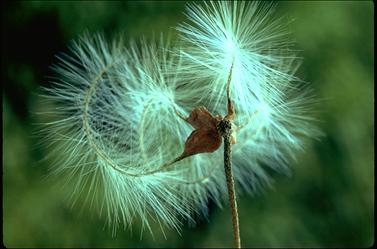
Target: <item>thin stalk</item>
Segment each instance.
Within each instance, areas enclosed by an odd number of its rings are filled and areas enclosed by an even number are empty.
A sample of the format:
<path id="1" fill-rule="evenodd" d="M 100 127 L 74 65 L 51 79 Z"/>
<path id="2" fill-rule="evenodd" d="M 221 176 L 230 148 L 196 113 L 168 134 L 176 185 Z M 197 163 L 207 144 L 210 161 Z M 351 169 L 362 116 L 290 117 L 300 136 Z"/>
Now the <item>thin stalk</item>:
<path id="1" fill-rule="evenodd" d="M 239 225 L 238 213 L 236 196 L 235 191 L 234 181 L 232 172 L 231 163 L 231 147 L 230 136 L 226 138 L 224 136 L 224 165 L 225 173 L 227 184 L 230 205 L 232 216 L 233 234 L 234 240 L 234 244 L 235 248 L 241 248 Z"/>
<path id="2" fill-rule="evenodd" d="M 234 245 L 235 248 L 241 248 L 240 234 L 239 227 L 239 223 L 237 205 L 235 190 L 234 180 L 232 170 L 232 165 L 231 161 L 232 157 L 231 150 L 231 121 L 227 120 L 228 119 L 224 119 L 219 123 L 218 128 L 224 139 L 224 167 L 229 197 L 229 201 L 231 210 L 232 218 L 233 231 Z"/>
<path id="3" fill-rule="evenodd" d="M 224 167 L 226 179 L 232 218 L 233 231 L 234 245 L 235 248 L 241 248 L 240 234 L 238 213 L 235 188 L 233 175 L 232 170 L 232 155 L 231 146 L 235 141 L 234 137 L 232 140 L 232 121 L 236 116 L 233 104 L 230 95 L 230 86 L 232 78 L 232 74 L 234 62 L 234 59 L 230 68 L 228 79 L 226 84 L 227 104 L 227 115 L 218 123 L 217 128 L 219 132 L 222 136 L 224 140 Z"/>

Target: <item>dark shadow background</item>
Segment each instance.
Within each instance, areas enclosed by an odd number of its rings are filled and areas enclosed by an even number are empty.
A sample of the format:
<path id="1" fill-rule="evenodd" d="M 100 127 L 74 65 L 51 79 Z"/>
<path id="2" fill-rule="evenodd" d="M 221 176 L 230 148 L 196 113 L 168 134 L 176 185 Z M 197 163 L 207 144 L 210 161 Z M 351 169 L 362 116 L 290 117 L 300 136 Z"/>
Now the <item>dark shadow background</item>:
<path id="1" fill-rule="evenodd" d="M 243 195 L 239 199 L 239 208 L 242 244 L 246 247 L 366 247 L 374 243 L 374 78 L 374 17 L 373 3 L 368 1 L 322 2 L 293 2 L 278 2 L 277 7 L 278 13 L 295 20 L 291 25 L 292 35 L 295 39 L 304 61 L 299 73 L 300 78 L 310 82 L 319 98 L 323 99 L 319 107 L 320 127 L 326 135 L 321 141 L 313 141 L 292 165 L 293 171 L 291 177 L 276 175 L 273 188 L 253 197 Z M 1 79 L 3 91 L 3 243 L 8 247 L 224 247 L 232 245 L 231 221 L 226 203 L 223 209 L 212 206 L 208 221 L 199 219 L 197 227 L 184 226 L 180 235 L 174 231 L 166 231 L 167 241 L 157 227 L 154 238 L 147 232 L 140 238 L 140 225 L 136 223 L 131 231 L 119 230 L 116 237 L 112 237 L 110 229 L 104 228 L 105 220 L 88 211 L 86 207 L 70 207 L 66 192 L 51 186 L 56 179 L 44 180 L 49 165 L 40 161 L 48 153 L 48 148 L 39 146 L 40 139 L 32 134 L 41 118 L 33 114 L 41 108 L 38 95 L 40 86 L 48 86 L 49 67 L 55 60 L 55 55 L 60 52 L 67 52 L 67 44 L 85 31 L 93 32 L 102 31 L 109 37 L 122 32 L 127 39 L 152 38 L 154 34 L 170 32 L 173 39 L 176 35 L 174 28 L 177 23 L 185 20 L 183 2 L 98 2 L 69 2 L 39 1 L 1 2 Z"/>

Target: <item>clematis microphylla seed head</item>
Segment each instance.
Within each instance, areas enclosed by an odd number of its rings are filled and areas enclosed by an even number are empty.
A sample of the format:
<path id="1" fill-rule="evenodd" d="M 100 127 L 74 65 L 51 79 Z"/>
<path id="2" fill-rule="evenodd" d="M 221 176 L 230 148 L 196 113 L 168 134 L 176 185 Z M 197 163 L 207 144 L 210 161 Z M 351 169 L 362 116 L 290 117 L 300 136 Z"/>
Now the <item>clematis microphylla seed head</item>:
<path id="1" fill-rule="evenodd" d="M 59 62 L 52 67 L 56 74 L 52 83 L 53 87 L 44 89 L 44 96 L 51 108 L 45 115 L 54 115 L 54 120 L 46 124 L 44 138 L 53 148 L 51 156 L 54 160 L 53 174 L 65 174 L 69 186 L 74 186 L 72 197 L 76 201 L 81 195 L 93 207 L 98 207 L 98 212 L 106 217 L 114 232 L 120 224 L 131 225 L 135 217 L 139 217 L 143 229 L 153 230 L 149 224 L 150 220 L 156 220 L 178 230 L 180 226 L 182 218 L 194 222 L 191 216 L 195 213 L 206 213 L 209 197 L 220 204 L 221 195 L 225 190 L 221 183 L 222 171 L 213 170 L 221 167 L 221 157 L 217 155 L 199 154 L 176 163 L 168 170 L 158 170 L 162 165 L 178 156 L 183 152 L 186 139 L 193 130 L 192 126 L 177 116 L 176 111 L 188 116 L 189 112 L 181 103 L 191 98 L 190 93 L 178 88 L 179 78 L 174 72 L 179 67 L 180 59 L 170 55 L 167 44 L 162 41 L 156 44 L 132 43 L 126 47 L 120 40 L 110 44 L 100 35 L 91 36 L 85 35 L 71 45 L 71 53 L 58 56 Z M 147 173 L 155 170 L 153 174 Z M 210 181 L 214 176 L 216 180 Z"/>
<path id="2" fill-rule="evenodd" d="M 282 102 L 284 98 L 284 90 L 292 86 L 291 82 L 297 79 L 293 74 L 296 68 L 292 66 L 296 58 L 295 54 L 289 49 L 291 44 L 282 18 L 272 19 L 272 3 L 225 1 L 218 2 L 205 2 L 200 5 L 196 4 L 189 5 L 187 9 L 188 23 L 181 24 L 177 29 L 181 32 L 184 48 L 181 52 L 184 56 L 184 63 L 181 67 L 192 87 L 198 87 L 206 93 L 203 97 L 207 106 L 216 109 L 219 105 L 224 108 L 225 85 L 231 68 L 231 82 L 232 98 L 238 111 L 250 115 L 254 113 L 260 106 L 271 105 Z"/>
<path id="3" fill-rule="evenodd" d="M 181 78 L 188 82 L 187 87 L 203 93 L 195 105 L 204 105 L 213 113 L 226 113 L 226 86 L 228 77 L 231 77 L 230 90 L 236 113 L 235 123 L 239 126 L 237 133 L 237 142 L 233 147 L 233 163 L 237 182 L 246 189 L 251 191 L 269 184 L 269 177 L 264 168 L 266 166 L 275 170 L 287 172 L 287 163 L 303 145 L 302 137 L 316 137 L 322 135 L 313 125 L 315 120 L 312 116 L 312 108 L 315 101 L 308 86 L 294 75 L 299 64 L 290 39 L 285 18 L 275 18 L 273 4 L 262 2 L 223 1 L 198 3 L 190 4 L 187 9 L 187 15 L 188 21 L 178 26 L 177 30 L 181 32 L 182 48 L 179 52 L 182 56 L 182 63 L 180 69 Z"/>
<path id="4" fill-rule="evenodd" d="M 161 40 L 157 43 L 133 42 L 126 44 L 120 40 L 109 43 L 100 35 L 85 35 L 71 45 L 71 55 L 61 55 L 58 62 L 53 68 L 56 74 L 52 83 L 53 87 L 45 89 L 45 97 L 50 101 L 51 111 L 46 113 L 55 115 L 53 121 L 47 123 L 45 140 L 53 145 L 54 173 L 65 173 L 68 184 L 74 183 L 73 198 L 83 196 L 87 202 L 105 216 L 116 232 L 118 225 L 130 226 L 137 216 L 143 229 L 153 230 L 149 220 L 156 220 L 178 230 L 183 219 L 194 222 L 193 216 L 207 214 L 209 200 L 221 206 L 223 199 L 227 198 L 220 136 L 214 128 L 219 116 L 226 114 L 226 81 L 231 76 L 230 91 L 236 114 L 234 130 L 237 142 L 233 146 L 233 168 L 237 189 L 252 192 L 269 184 L 270 178 L 264 167 L 285 170 L 289 158 L 293 157 L 296 150 L 302 148 L 302 136 L 315 136 L 319 133 L 312 125 L 313 120 L 309 114 L 314 101 L 307 87 L 302 87 L 293 75 L 295 58 L 286 48 L 289 43 L 279 19 L 270 19 L 270 4 L 229 2 L 190 4 L 187 14 L 190 24 L 183 24 L 178 27 L 182 34 L 182 42 L 178 49 Z M 180 155 L 185 155 L 183 160 L 174 160 Z"/>

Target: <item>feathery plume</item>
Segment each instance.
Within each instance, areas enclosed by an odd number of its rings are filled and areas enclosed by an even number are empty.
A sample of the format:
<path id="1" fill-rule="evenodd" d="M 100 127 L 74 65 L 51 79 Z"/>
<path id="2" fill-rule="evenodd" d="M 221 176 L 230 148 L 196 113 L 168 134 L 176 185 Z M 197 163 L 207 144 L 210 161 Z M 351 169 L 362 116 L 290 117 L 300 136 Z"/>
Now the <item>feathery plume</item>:
<path id="1" fill-rule="evenodd" d="M 309 88 L 294 75 L 299 64 L 288 35 L 287 28 L 282 18 L 273 18 L 273 3 L 227 1 L 205 2 L 201 5 L 195 4 L 189 5 L 187 9 L 188 22 L 180 25 L 177 29 L 181 32 L 182 42 L 182 48 L 179 52 L 182 56 L 182 65 L 179 69 L 182 79 L 190 83 L 185 86 L 203 93 L 196 104 L 205 105 L 212 113 L 224 113 L 226 105 L 226 86 L 228 77 L 231 77 L 230 90 L 237 115 L 235 122 L 238 126 L 237 131 L 237 142 L 233 147 L 233 159 L 236 180 L 247 189 L 252 190 L 269 184 L 269 177 L 261 165 L 266 165 L 280 171 L 286 171 L 288 159 L 294 157 L 295 149 L 302 149 L 302 135 L 310 137 L 320 135 L 313 126 L 314 118 L 311 117 L 311 107 L 314 102 Z"/>
<path id="2" fill-rule="evenodd" d="M 54 69 L 57 75 L 53 83 L 54 87 L 46 89 L 46 97 L 57 106 L 52 112 L 56 116 L 56 121 L 48 123 L 49 134 L 46 141 L 54 140 L 56 153 L 64 154 L 56 164 L 55 173 L 66 172 L 68 181 L 75 181 L 74 196 L 86 195 L 92 205 L 95 201 L 115 230 L 121 222 L 126 227 L 131 225 L 135 216 L 140 217 L 143 227 L 152 231 L 148 220 L 156 219 L 178 230 L 182 218 L 190 220 L 194 213 L 207 214 L 207 204 L 210 199 L 219 205 L 226 196 L 227 190 L 222 166 L 223 156 L 218 144 L 211 149 L 212 153 L 186 153 L 197 128 L 193 122 L 192 115 L 207 111 L 198 106 L 206 106 L 210 112 L 215 114 L 226 113 L 226 86 L 228 78 L 233 103 L 237 114 L 235 122 L 237 126 L 234 137 L 237 141 L 233 146 L 234 179 L 240 188 L 252 192 L 269 184 L 270 178 L 263 167 L 267 166 L 277 170 L 285 170 L 289 157 L 294 157 L 295 150 L 302 148 L 301 135 L 314 136 L 318 134 L 312 124 L 313 120 L 308 113 L 313 102 L 309 91 L 297 83 L 298 79 L 294 76 L 296 57 L 289 48 L 290 43 L 279 19 L 270 20 L 271 4 L 228 2 L 221 1 L 189 5 L 187 16 L 191 24 L 184 23 L 177 28 L 182 34 L 182 48 L 173 48 L 161 41 L 157 44 L 131 43 L 126 49 L 120 40 L 108 45 L 102 36 L 84 36 L 71 47 L 71 55 L 62 55 Z M 207 145 L 202 152 L 210 152 Z"/>

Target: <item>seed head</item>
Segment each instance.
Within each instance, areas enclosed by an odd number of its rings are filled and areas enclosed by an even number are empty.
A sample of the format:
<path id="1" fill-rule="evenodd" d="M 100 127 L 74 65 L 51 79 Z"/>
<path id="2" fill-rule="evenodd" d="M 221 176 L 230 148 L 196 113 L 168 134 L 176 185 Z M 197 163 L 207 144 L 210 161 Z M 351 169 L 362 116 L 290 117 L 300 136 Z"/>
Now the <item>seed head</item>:
<path id="1" fill-rule="evenodd" d="M 121 222 L 126 227 L 131 225 L 135 216 L 139 217 L 143 226 L 152 232 L 149 223 L 150 219 L 160 220 L 169 226 L 178 229 L 182 218 L 190 220 L 194 213 L 207 214 L 207 201 L 212 200 L 220 206 L 227 193 L 222 165 L 221 138 L 218 129 L 219 114 L 226 114 L 226 94 L 228 81 L 236 114 L 233 127 L 234 144 L 233 155 L 234 174 L 237 188 L 252 192 L 268 184 L 270 178 L 265 170 L 265 166 L 278 170 L 285 169 L 289 158 L 294 156 L 295 150 L 302 148 L 301 136 L 317 136 L 309 113 L 312 101 L 308 89 L 302 88 L 294 74 L 295 55 L 287 48 L 290 43 L 279 19 L 271 20 L 271 4 L 228 2 L 222 1 L 189 5 L 187 14 L 190 23 L 178 26 L 183 41 L 177 49 L 162 41 L 156 44 L 143 42 L 126 45 L 120 40 L 109 43 L 100 35 L 91 36 L 85 35 L 71 46 L 71 55 L 62 55 L 54 68 L 56 75 L 52 88 L 45 89 L 45 95 L 57 107 L 52 110 L 56 120 L 47 124 L 47 140 L 55 144 L 55 151 L 66 156 L 60 156 L 55 164 L 55 173 L 65 172 L 69 181 L 75 181 L 74 196 L 86 195 L 91 204 L 96 202 L 100 212 L 104 212 L 109 222 L 116 228 Z"/>

